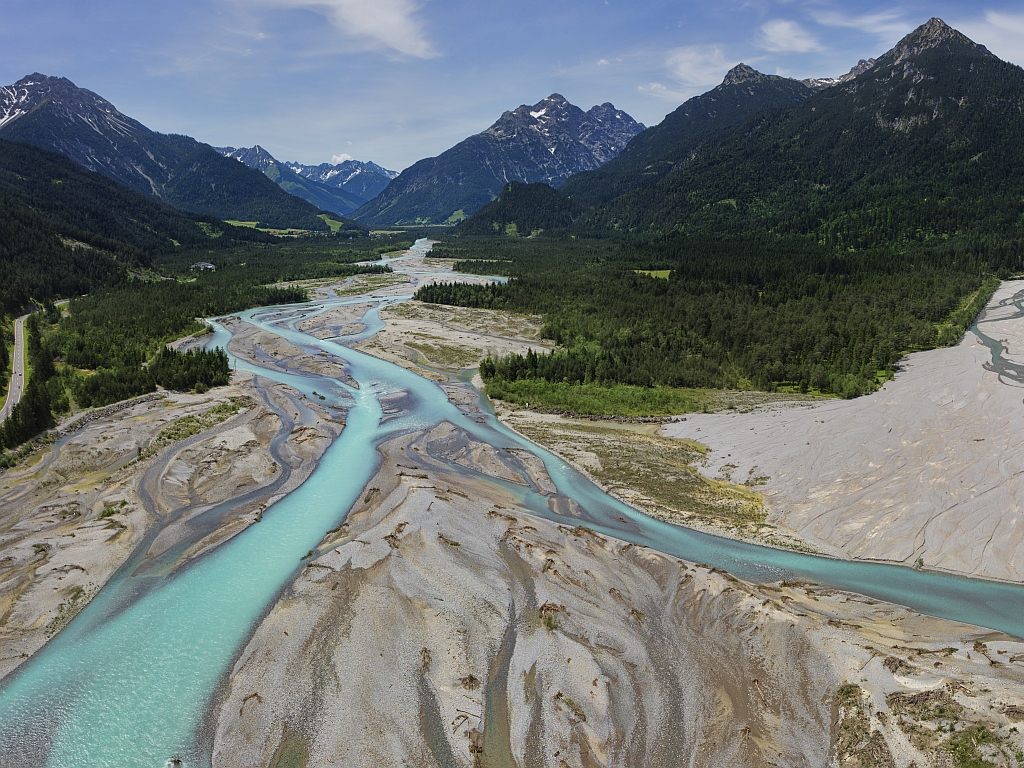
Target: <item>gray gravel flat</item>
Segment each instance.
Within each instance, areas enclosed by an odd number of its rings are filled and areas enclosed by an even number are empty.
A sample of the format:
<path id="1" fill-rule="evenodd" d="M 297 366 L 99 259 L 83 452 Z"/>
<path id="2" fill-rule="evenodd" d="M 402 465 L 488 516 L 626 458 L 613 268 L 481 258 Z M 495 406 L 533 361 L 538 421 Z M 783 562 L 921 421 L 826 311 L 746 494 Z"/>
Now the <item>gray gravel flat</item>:
<path id="1" fill-rule="evenodd" d="M 774 407 L 758 412 L 735 414 L 698 414 L 664 428 L 665 435 L 698 440 L 713 449 L 705 473 L 711 476 L 730 474 L 735 483 L 765 475 L 769 520 L 794 531 L 828 552 L 855 558 L 888 560 L 912 564 L 921 558 L 926 566 L 985 577 L 1018 581 L 1024 578 L 1024 519 L 1021 514 L 1024 497 L 1024 390 L 1018 382 L 992 369 L 989 349 L 970 331 L 956 347 L 913 354 L 904 361 L 904 369 L 878 393 L 849 401 L 832 401 L 813 406 Z M 1024 281 L 1004 282 L 986 309 L 984 333 L 1004 344 L 1003 358 L 1011 365 L 1024 363 L 1024 325 L 1015 308 L 996 305 L 1024 287 Z"/>

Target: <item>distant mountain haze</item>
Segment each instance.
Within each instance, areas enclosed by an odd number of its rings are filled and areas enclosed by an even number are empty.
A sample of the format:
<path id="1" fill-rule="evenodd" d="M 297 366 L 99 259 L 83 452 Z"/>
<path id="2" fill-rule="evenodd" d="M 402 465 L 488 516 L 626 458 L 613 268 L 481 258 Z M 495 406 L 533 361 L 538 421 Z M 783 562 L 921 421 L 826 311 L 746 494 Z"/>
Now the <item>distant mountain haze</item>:
<path id="1" fill-rule="evenodd" d="M 65 155 L 82 166 L 182 210 L 233 220 L 256 221 L 268 226 L 326 230 L 327 226 L 318 216 L 320 208 L 285 192 L 267 177 L 219 154 L 215 149 L 188 136 L 159 134 L 117 110 L 110 102 L 68 80 L 34 73 L 10 86 L 0 87 L 0 138 L 26 143 Z"/>
<path id="2" fill-rule="evenodd" d="M 336 164 L 324 163 L 315 166 L 286 161 L 285 165 L 300 176 L 330 187 L 340 187 L 349 193 L 368 201 L 372 200 L 384 190 L 391 181 L 399 175 L 397 171 L 389 170 L 372 162 L 364 162 L 356 160 L 346 160 Z"/>
<path id="3" fill-rule="evenodd" d="M 239 161 L 251 169 L 258 170 L 288 193 L 304 199 L 322 210 L 332 212 L 343 216 L 366 204 L 367 200 L 349 192 L 343 186 L 329 186 L 300 175 L 287 165 L 278 161 L 260 145 L 249 148 L 220 147 L 216 150 L 225 156 Z"/>
<path id="4" fill-rule="evenodd" d="M 557 93 L 533 105 L 524 105 L 505 113 L 488 129 L 465 140 L 438 156 L 421 160 L 397 176 L 377 198 L 353 214 L 358 220 L 375 225 L 412 224 L 439 224 L 470 215 L 494 199 L 509 182 L 542 183 L 557 186 L 576 173 L 597 168 L 618 154 L 643 127 L 627 114 L 608 103 L 596 106 L 585 112 Z"/>

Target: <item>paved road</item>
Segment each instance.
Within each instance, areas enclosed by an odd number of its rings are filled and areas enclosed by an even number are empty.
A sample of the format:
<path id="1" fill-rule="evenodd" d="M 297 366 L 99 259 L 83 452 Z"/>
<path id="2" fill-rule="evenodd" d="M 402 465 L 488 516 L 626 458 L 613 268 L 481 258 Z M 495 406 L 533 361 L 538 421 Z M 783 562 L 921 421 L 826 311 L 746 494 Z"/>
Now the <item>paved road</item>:
<path id="1" fill-rule="evenodd" d="M 4 421 L 14 407 L 20 400 L 23 394 L 25 381 L 24 375 L 25 363 L 25 353 L 24 322 L 27 314 L 16 319 L 14 329 L 15 341 L 13 371 L 5 403 L 0 411 L 0 424 Z"/>

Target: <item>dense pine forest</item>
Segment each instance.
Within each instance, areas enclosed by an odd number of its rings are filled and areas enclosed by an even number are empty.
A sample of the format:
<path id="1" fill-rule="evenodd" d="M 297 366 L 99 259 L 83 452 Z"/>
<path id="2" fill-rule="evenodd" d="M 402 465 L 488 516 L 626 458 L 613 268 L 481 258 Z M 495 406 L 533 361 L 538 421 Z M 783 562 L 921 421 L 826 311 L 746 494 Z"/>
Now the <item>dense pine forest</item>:
<path id="1" fill-rule="evenodd" d="M 559 383 L 815 391 L 848 397 L 870 392 L 891 376 L 904 352 L 956 342 L 999 283 L 990 273 L 991 264 L 963 250 L 946 246 L 912 251 L 836 252 L 806 238 L 758 236 L 732 240 L 703 237 L 667 239 L 659 242 L 599 240 L 456 240 L 437 249 L 437 255 L 460 257 L 456 270 L 513 277 L 508 283 L 487 285 L 449 284 L 422 287 L 415 298 L 430 302 L 541 313 L 546 321 L 541 334 L 562 346 L 560 352 L 490 360 L 482 369 L 485 378 L 538 379 Z M 650 276 L 638 270 L 668 272 L 667 278 Z"/>

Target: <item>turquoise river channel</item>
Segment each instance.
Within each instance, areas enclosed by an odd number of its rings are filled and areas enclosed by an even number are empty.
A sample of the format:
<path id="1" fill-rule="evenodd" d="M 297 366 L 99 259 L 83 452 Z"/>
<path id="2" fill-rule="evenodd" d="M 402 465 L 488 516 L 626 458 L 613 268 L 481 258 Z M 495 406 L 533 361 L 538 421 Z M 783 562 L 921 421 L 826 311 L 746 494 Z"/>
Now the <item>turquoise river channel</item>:
<path id="1" fill-rule="evenodd" d="M 175 758 L 184 766 L 210 766 L 211 748 L 208 724 L 218 691 L 253 630 L 303 566 L 302 556 L 319 545 L 326 531 L 340 524 L 379 466 L 378 445 L 391 438 L 447 421 L 497 448 L 526 449 L 542 459 L 560 495 L 576 501 L 579 517 L 563 517 L 550 509 L 547 497 L 532 489 L 490 478 L 516 494 L 523 508 L 543 518 L 579 525 L 671 555 L 719 568 L 752 582 L 807 581 L 907 606 L 922 613 L 991 628 L 1024 639 L 1024 586 L 971 579 L 886 564 L 829 559 L 721 538 L 655 520 L 608 496 L 561 459 L 499 424 L 483 398 L 484 420 L 460 412 L 438 385 L 397 366 L 346 347 L 380 330 L 379 307 L 410 297 L 358 297 L 250 310 L 239 316 L 309 352 L 326 352 L 344 358 L 355 387 L 321 376 L 255 365 L 233 357 L 235 367 L 290 386 L 309 398 L 348 410 L 346 426 L 307 480 L 265 512 L 262 521 L 182 568 L 134 555 L 67 627 L 0 684 L 0 764 L 75 768 L 163 766 Z M 364 319 L 365 331 L 339 339 L 318 340 L 296 329 L 297 322 L 338 305 L 373 302 Z M 993 341 L 991 366 L 1009 385 L 1020 385 L 1020 372 L 1004 365 Z M 208 346 L 226 348 L 231 334 L 217 322 Z M 384 415 L 380 399 L 401 394 L 401 413 Z M 1024 295 L 1009 300 L 1024 318 Z M 978 328 L 984 317 L 972 329 L 985 344 L 990 340 Z M 430 246 L 421 240 L 414 249 L 424 251 Z"/>

